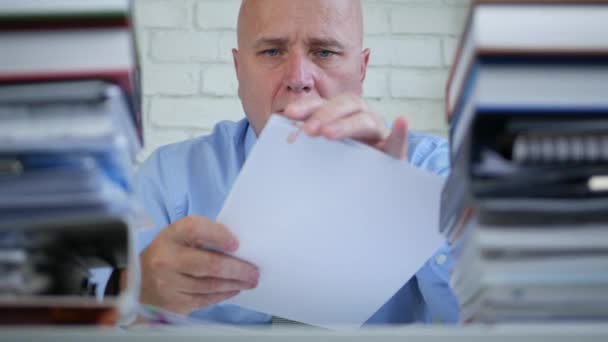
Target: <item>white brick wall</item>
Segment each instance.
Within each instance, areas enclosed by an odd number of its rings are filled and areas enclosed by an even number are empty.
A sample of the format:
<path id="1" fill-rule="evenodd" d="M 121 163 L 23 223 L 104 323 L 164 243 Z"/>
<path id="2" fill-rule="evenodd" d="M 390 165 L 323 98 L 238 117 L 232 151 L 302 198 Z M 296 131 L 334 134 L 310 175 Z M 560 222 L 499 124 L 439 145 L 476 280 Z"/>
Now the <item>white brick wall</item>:
<path id="1" fill-rule="evenodd" d="M 140 54 L 142 58 L 146 149 L 140 158 L 144 158 L 156 147 L 210 132 L 214 124 L 221 120 L 239 120 L 242 116 L 242 108 L 236 95 L 237 83 L 232 64 L 231 50 L 236 44 L 236 21 L 240 0 L 136 0 L 135 13 Z M 466 14 L 468 0 L 363 0 L 366 32 L 365 44 L 372 52 L 365 88 L 365 96 L 370 106 L 389 120 L 397 115 L 406 115 L 413 129 L 443 135 L 446 131 L 443 108 L 444 85 Z"/>

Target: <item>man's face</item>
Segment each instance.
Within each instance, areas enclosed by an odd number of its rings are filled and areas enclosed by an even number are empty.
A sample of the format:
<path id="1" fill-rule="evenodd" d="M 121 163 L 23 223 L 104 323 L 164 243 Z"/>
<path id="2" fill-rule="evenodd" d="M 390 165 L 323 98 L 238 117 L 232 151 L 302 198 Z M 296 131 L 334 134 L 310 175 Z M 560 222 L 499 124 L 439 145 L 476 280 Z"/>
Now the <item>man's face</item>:
<path id="1" fill-rule="evenodd" d="M 369 50 L 362 51 L 362 25 L 360 2 L 353 0 L 245 0 L 239 20 L 238 49 L 233 50 L 234 61 L 239 83 L 239 95 L 246 114 L 258 135 L 272 113 L 281 113 L 288 104 L 301 99 L 327 99 L 346 92 L 361 95 L 369 56 Z"/>

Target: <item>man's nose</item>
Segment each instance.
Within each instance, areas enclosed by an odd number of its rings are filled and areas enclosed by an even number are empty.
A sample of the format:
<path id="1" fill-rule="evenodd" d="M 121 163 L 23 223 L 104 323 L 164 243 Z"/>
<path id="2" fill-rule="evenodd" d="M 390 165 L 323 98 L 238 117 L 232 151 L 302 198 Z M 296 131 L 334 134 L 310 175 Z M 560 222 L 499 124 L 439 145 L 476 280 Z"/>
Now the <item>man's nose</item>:
<path id="1" fill-rule="evenodd" d="M 307 58 L 301 54 L 297 53 L 289 54 L 284 77 L 284 85 L 289 92 L 298 93 L 307 93 L 311 91 L 314 85 L 313 70 L 313 66 Z"/>

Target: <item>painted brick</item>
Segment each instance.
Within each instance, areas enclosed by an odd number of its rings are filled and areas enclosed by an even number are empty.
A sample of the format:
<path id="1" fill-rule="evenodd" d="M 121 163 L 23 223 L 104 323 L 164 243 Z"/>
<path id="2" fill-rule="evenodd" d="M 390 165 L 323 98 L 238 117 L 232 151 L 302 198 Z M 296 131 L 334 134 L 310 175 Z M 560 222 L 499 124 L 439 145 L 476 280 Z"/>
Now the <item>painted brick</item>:
<path id="1" fill-rule="evenodd" d="M 135 2 L 135 17 L 136 23 L 139 27 L 154 28 L 184 28 L 189 27 L 189 3 L 181 0 L 165 0 L 161 1 L 153 0 L 141 0 Z"/>
<path id="2" fill-rule="evenodd" d="M 235 30 L 236 28 L 237 19 L 240 2 L 238 1 L 232 1 L 224 0 L 220 2 L 215 2 L 207 1 L 198 3 L 196 7 L 196 22 L 197 28 L 204 29 L 210 29 L 214 30 L 219 29 L 230 29 Z"/>
<path id="3" fill-rule="evenodd" d="M 198 92 L 200 75 L 197 65 L 183 64 L 170 65 L 168 64 L 148 64 L 143 67 L 144 94 L 149 95 L 192 95 Z"/>
<path id="4" fill-rule="evenodd" d="M 153 60 L 161 62 L 190 62 L 194 61 L 211 62 L 218 60 L 218 40 L 221 33 L 213 32 L 168 31 L 158 31 L 152 33 L 150 45 L 150 55 Z"/>
<path id="5" fill-rule="evenodd" d="M 395 37 L 369 37 L 366 41 L 366 46 L 371 49 L 370 65 L 381 66 L 403 66 L 432 67 L 442 65 L 442 61 L 441 42 L 439 38 L 433 37 L 407 37 L 401 38 Z"/>
<path id="6" fill-rule="evenodd" d="M 233 65 L 224 64 L 226 65 L 211 65 L 206 67 L 202 74 L 202 93 L 206 95 L 227 96 L 237 96 L 238 83 Z"/>
<path id="7" fill-rule="evenodd" d="M 188 128 L 199 128 L 210 129 L 218 122 L 224 120 L 230 120 L 237 121 L 244 117 L 242 107 L 238 98 L 226 98 L 199 97 L 195 98 L 153 98 L 150 107 L 150 120 L 153 125 L 157 127 Z"/>
<path id="8" fill-rule="evenodd" d="M 442 99 L 444 96 L 444 87 L 447 77 L 447 70 L 398 70 L 391 73 L 391 96 L 398 98 L 411 98 L 434 99 Z"/>
<path id="9" fill-rule="evenodd" d="M 416 7 L 402 7 L 391 11 L 391 20 L 392 32 L 396 33 L 413 34 L 453 34 L 460 31 L 466 11 L 462 8 L 457 7 L 451 8 Z"/>

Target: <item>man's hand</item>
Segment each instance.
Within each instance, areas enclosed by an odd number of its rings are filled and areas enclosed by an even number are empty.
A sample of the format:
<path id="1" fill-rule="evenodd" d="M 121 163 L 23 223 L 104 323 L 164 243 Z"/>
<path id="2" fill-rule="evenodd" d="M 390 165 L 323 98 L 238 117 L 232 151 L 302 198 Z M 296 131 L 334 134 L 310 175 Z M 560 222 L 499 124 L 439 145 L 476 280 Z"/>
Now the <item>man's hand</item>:
<path id="1" fill-rule="evenodd" d="M 256 288 L 260 274 L 253 265 L 222 254 L 204 249 L 209 246 L 225 252 L 235 252 L 238 247 L 238 241 L 224 226 L 200 217 L 191 216 L 180 220 L 164 229 L 141 255 L 142 279 L 140 301 L 144 304 L 153 305 L 177 313 L 186 315 L 198 309 L 223 301 L 236 295 L 242 290 Z"/>
<path id="2" fill-rule="evenodd" d="M 310 136 L 323 136 L 329 139 L 335 140 L 348 138 L 362 142 L 374 147 L 388 154 L 397 159 L 404 160 L 407 155 L 407 121 L 403 118 L 398 118 L 394 121 L 391 132 L 389 132 L 381 117 L 370 110 L 365 102 L 358 96 L 350 94 L 344 94 L 328 100 L 321 99 L 297 101 L 288 105 L 284 111 L 284 115 L 291 119 L 303 121 L 302 130 Z"/>

